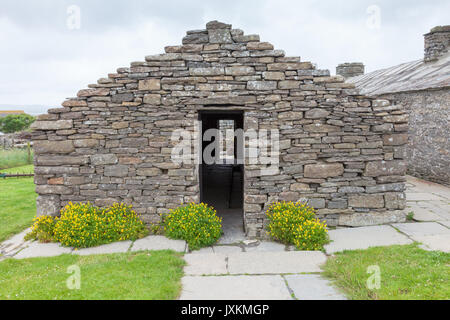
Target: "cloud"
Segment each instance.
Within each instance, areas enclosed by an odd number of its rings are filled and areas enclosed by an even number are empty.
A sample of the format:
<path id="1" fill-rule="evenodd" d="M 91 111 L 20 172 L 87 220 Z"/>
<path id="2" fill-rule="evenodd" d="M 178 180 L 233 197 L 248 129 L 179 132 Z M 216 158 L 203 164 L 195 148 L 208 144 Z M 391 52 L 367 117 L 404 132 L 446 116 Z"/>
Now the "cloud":
<path id="1" fill-rule="evenodd" d="M 187 30 L 204 28 L 206 22 L 215 19 L 230 23 L 246 32 L 260 34 L 262 40 L 271 42 L 279 49 L 284 49 L 288 55 L 301 56 L 303 60 L 312 61 L 322 68 L 330 69 L 334 74 L 336 65 L 343 62 L 362 61 L 370 71 L 421 58 L 423 54 L 423 34 L 436 25 L 448 23 L 446 13 L 450 11 L 450 3 L 446 1 L 394 1 L 380 0 L 375 2 L 355 0 L 339 1 L 289 0 L 204 1 L 196 0 L 186 1 L 96 0 L 42 0 L 38 1 L 18 0 L 3 0 L 0 15 L 0 40 L 2 44 L 0 72 L 3 76 L 0 81 L 0 104 L 37 104 L 58 105 L 67 97 L 74 96 L 78 90 L 114 71 L 119 67 L 128 66 L 131 61 L 143 60 L 145 55 L 163 52 L 164 46 L 178 44 Z M 67 8 L 71 5 L 78 5 L 81 11 L 81 29 L 69 30 L 67 26 Z M 367 28 L 367 7 L 377 5 L 380 9 L 380 29 Z"/>

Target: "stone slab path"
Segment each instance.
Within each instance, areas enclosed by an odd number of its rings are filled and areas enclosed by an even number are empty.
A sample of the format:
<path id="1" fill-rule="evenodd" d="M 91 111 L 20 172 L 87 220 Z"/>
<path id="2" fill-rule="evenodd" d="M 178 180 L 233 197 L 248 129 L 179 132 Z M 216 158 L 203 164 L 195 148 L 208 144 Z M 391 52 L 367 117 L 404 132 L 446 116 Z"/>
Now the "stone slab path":
<path id="1" fill-rule="evenodd" d="M 183 287 L 180 299 L 211 299 L 226 300 L 230 299 L 261 300 L 294 299 L 339 300 L 345 298 L 330 282 L 320 276 L 321 266 L 326 262 L 327 256 L 346 250 L 365 249 L 378 246 L 403 245 L 419 241 L 423 249 L 450 252 L 450 188 L 414 178 L 408 176 L 407 191 L 407 212 L 412 212 L 414 221 L 390 225 L 340 229 L 329 231 L 332 242 L 325 247 L 325 254 L 321 252 L 304 252 L 294 251 L 292 247 L 272 242 L 244 239 L 239 233 L 232 233 L 214 246 L 191 252 L 184 241 L 171 240 L 161 236 L 150 236 L 134 242 L 127 241 L 91 248 L 77 250 L 66 248 L 54 243 L 42 244 L 23 240 L 27 230 L 0 244 L 0 260 L 11 257 L 18 259 L 37 257 L 49 257 L 64 254 L 86 255 L 115 253 L 145 250 L 172 250 L 183 253 L 187 263 L 182 281 Z"/>
<path id="2" fill-rule="evenodd" d="M 160 250 L 172 250 L 178 252 L 185 253 L 187 249 L 187 245 L 185 241 L 176 240 L 172 240 L 162 236 L 149 236 L 134 242 L 130 241 L 119 242 L 90 248 L 76 249 L 68 247 L 63 247 L 59 244 L 53 243 L 40 243 L 36 241 L 25 241 L 24 237 L 28 231 L 24 231 L 4 243 L 0 244 L 0 260 L 6 258 L 22 259 L 40 257 L 52 257 L 64 254 L 86 255 L 124 253 L 129 251 Z"/>
<path id="3" fill-rule="evenodd" d="M 422 222 L 431 221 L 436 221 L 442 224 L 448 224 L 450 220 L 450 188 L 445 186 L 423 180 L 413 177 L 408 177 L 407 182 L 406 201 L 407 199 L 407 212 L 414 212 L 414 220 Z"/>

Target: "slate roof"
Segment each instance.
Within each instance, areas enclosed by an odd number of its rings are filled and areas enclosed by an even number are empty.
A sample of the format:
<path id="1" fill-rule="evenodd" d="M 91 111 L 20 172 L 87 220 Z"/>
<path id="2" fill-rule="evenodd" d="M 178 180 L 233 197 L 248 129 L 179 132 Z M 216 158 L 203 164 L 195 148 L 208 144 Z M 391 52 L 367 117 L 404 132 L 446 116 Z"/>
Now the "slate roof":
<path id="1" fill-rule="evenodd" d="M 354 83 L 358 89 L 360 89 L 362 94 L 371 96 L 375 96 L 389 93 L 393 93 L 413 91 L 418 91 L 428 89 L 435 89 L 439 88 L 450 87 L 450 54 L 448 54 L 436 61 L 426 63 L 422 60 L 419 60 L 401 64 L 390 68 L 378 70 L 367 74 L 347 79 L 347 83 Z"/>

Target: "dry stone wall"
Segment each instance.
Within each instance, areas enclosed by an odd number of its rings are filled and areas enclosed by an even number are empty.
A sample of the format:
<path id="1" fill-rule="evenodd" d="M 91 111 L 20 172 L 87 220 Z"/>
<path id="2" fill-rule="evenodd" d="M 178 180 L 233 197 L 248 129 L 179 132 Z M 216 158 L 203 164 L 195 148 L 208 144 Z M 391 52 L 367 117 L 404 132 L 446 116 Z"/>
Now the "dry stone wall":
<path id="1" fill-rule="evenodd" d="M 450 127 L 449 123 L 450 105 L 450 88 L 443 88 L 438 90 L 424 90 L 420 91 L 395 93 L 383 95 L 383 98 L 389 99 L 404 105 L 409 115 L 409 137 L 406 158 L 408 162 L 408 171 L 411 175 L 446 185 L 450 185 Z"/>
<path id="2" fill-rule="evenodd" d="M 194 132 L 199 110 L 244 110 L 244 130 L 278 129 L 280 134 L 279 171 L 268 174 L 261 170 L 265 165 L 246 164 L 245 169 L 244 198 L 244 218 L 247 234 L 252 237 L 264 236 L 265 208 L 274 201 L 296 201 L 307 198 L 329 225 L 358 226 L 404 220 L 405 145 L 407 141 L 408 117 L 400 106 L 362 96 L 340 76 L 331 76 L 327 70 L 316 70 L 310 62 L 302 62 L 299 57 L 286 57 L 284 51 L 276 50 L 269 42 L 261 42 L 258 35 L 247 35 L 229 25 L 214 21 L 204 30 L 188 31 L 182 45 L 165 47 L 165 54 L 147 56 L 144 62 L 132 62 L 130 67 L 121 68 L 64 102 L 61 108 L 50 110 L 34 124 L 35 172 L 38 214 L 57 215 L 60 208 L 70 201 L 90 201 L 102 207 L 118 201 L 132 204 L 147 222 L 158 223 L 162 214 L 182 204 L 200 201 L 198 167 L 196 162 L 177 164 L 170 159 L 175 142 L 170 137 L 177 128 Z"/>

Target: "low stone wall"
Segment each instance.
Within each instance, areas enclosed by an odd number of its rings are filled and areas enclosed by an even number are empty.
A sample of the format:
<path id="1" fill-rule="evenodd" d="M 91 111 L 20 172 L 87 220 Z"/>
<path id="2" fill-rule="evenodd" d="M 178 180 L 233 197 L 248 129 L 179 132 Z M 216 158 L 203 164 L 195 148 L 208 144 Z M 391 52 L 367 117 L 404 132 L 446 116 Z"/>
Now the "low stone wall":
<path id="1" fill-rule="evenodd" d="M 171 138 L 174 131 L 180 129 L 193 134 L 200 110 L 240 110 L 244 112 L 244 130 L 279 129 L 280 149 L 278 171 L 266 173 L 266 164 L 245 164 L 244 202 L 244 220 L 248 237 L 263 237 L 266 222 L 265 209 L 273 202 L 307 199 L 329 225 L 358 226 L 384 223 L 404 220 L 406 164 L 403 160 L 407 139 L 408 119 L 401 105 L 392 105 L 387 101 L 364 97 L 340 76 L 331 76 L 327 70 L 316 70 L 310 62 L 302 62 L 299 57 L 286 57 L 283 51 L 274 49 L 270 43 L 261 42 L 258 35 L 246 35 L 240 30 L 219 22 L 209 22 L 205 30 L 188 31 L 182 45 L 166 47 L 165 54 L 147 56 L 144 62 L 132 62 L 131 67 L 122 68 L 77 93 L 78 97 L 65 101 L 62 108 L 50 110 L 34 124 L 36 190 L 38 194 L 38 214 L 57 215 L 59 209 L 70 201 L 90 201 L 102 207 L 118 201 L 130 204 L 148 222 L 159 223 L 161 215 L 182 204 L 200 201 L 198 166 L 195 162 L 179 164 L 172 162 L 172 151 L 176 143 Z M 199 158 L 194 147 L 192 159 Z"/>
<path id="2" fill-rule="evenodd" d="M 449 121 L 450 109 L 450 88 L 444 88 L 439 90 L 431 90 L 391 94 L 382 96 L 384 98 L 391 99 L 404 105 L 409 115 L 409 139 L 407 151 L 408 171 L 411 175 L 431 181 L 447 185 L 450 185 L 450 125 Z"/>
<path id="3" fill-rule="evenodd" d="M 27 132 L 23 132 L 21 133 L 17 133 L 0 135 L 0 147 L 1 149 L 22 148 L 27 147 L 28 143 L 32 143 L 31 138 L 31 133 Z"/>

